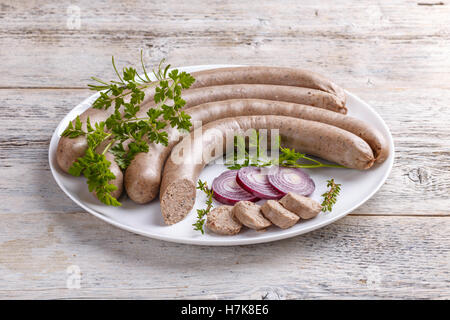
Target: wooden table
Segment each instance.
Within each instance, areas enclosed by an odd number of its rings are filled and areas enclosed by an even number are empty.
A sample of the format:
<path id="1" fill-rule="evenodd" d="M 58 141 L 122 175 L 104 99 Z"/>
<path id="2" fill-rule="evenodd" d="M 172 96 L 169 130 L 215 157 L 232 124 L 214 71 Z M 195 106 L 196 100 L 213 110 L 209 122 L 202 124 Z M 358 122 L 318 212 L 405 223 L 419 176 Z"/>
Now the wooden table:
<path id="1" fill-rule="evenodd" d="M 450 298 L 450 160 L 450 3 L 432 5 L 410 1 L 326 1 L 177 1 L 27 1 L 0 0 L 0 298 L 158 298 L 253 298 L 258 299 L 327 298 Z M 86 88 L 90 76 L 114 78 L 110 63 L 111 55 L 115 56 L 119 65 L 137 64 L 142 48 L 149 66 L 164 57 L 173 65 L 234 64 L 298 66 L 325 74 L 372 105 L 386 121 L 395 139 L 396 155 L 394 168 L 386 183 L 374 197 L 347 217 L 329 226 L 302 236 L 267 244 L 221 248 L 184 245 L 152 240 L 117 229 L 84 212 L 57 187 L 49 170 L 48 147 L 52 132 L 64 115 L 90 93 Z"/>

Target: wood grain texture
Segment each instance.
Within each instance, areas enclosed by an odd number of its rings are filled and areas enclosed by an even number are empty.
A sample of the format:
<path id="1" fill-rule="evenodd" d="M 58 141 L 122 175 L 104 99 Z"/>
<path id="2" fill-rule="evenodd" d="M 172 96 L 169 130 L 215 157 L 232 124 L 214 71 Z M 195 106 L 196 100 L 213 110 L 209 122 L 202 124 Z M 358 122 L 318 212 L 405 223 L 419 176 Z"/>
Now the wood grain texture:
<path id="1" fill-rule="evenodd" d="M 183 1 L 169 0 L 164 3 L 140 0 L 94 1 L 24 1 L 2 0 L 0 6 L 0 207 L 0 298 L 209 298 L 254 298 L 258 299 L 329 298 L 428 298 L 449 299 L 450 163 L 450 139 L 448 103 L 450 99 L 450 5 L 428 6 L 405 0 L 385 1 L 271 1 Z M 136 64 L 142 48 L 149 66 L 166 57 L 173 66 L 217 63 L 294 66 L 320 72 L 371 104 L 387 123 L 394 137 L 396 149 L 395 165 L 389 179 L 376 195 L 350 215 L 334 224 L 306 235 L 268 244 L 222 248 L 187 246 L 152 240 L 117 229 L 85 213 L 60 191 L 49 172 L 48 146 L 52 132 L 66 113 L 91 93 L 85 87 L 92 75 L 108 79 L 115 77 L 109 59 L 113 54 L 120 65 Z M 77 265 L 81 273 L 81 289 L 66 289 L 67 267 Z M 72 16 L 79 8 L 81 28 L 71 29 Z"/>
<path id="2" fill-rule="evenodd" d="M 9 223 L 0 225 L 0 298 L 150 298 L 228 298 L 283 299 L 306 298 L 449 298 L 450 222 L 446 217 L 422 217 L 414 219 L 402 217 L 347 217 L 334 224 L 302 236 L 269 244 L 229 247 L 212 247 L 181 245 L 144 238 L 115 228 L 85 213 L 69 214 L 48 214 L 2 215 Z M 66 289 L 67 267 L 77 265 L 81 272 L 80 289 Z"/>
<path id="3" fill-rule="evenodd" d="M 388 180 L 378 193 L 365 204 L 356 210 L 353 214 L 404 215 L 450 215 L 450 162 L 446 159 L 450 158 L 450 131 L 447 126 L 450 121 L 450 114 L 445 111 L 447 103 L 450 99 L 450 90 L 415 89 L 411 90 L 386 90 L 381 93 L 372 89 L 360 89 L 354 88 L 354 92 L 373 105 L 386 121 L 393 135 L 396 147 L 396 156 L 394 168 Z M 87 90 L 47 90 L 29 89 L 25 90 L 3 89 L 0 93 L 0 98 L 5 108 L 0 123 L 3 133 L 0 139 L 0 153 L 2 158 L 0 164 L 0 202 L 5 207 L 0 213 L 22 212 L 27 213 L 58 212 L 76 212 L 80 209 L 59 189 L 50 173 L 48 162 L 48 146 L 52 133 L 63 116 L 77 104 L 92 93 Z M 417 114 L 421 115 L 418 122 Z M 431 136 L 429 130 L 434 130 Z"/>
<path id="4" fill-rule="evenodd" d="M 0 8 L 2 20 L 0 39 L 7 45 L 0 48 L 0 87 L 84 87 L 91 75 L 114 77 L 109 64 L 111 55 L 115 55 L 121 65 L 136 64 L 140 49 L 144 49 L 149 62 L 152 66 L 165 56 L 174 66 L 221 63 L 299 66 L 327 74 L 343 86 L 365 85 L 369 81 L 377 86 L 410 87 L 412 80 L 422 87 L 449 87 L 448 83 L 440 80 L 450 75 L 449 41 L 450 27 L 450 6 L 430 7 L 419 6 L 414 2 L 405 0 L 376 3 L 372 1 L 335 1 L 331 4 L 323 1 L 283 1 L 282 5 L 275 1 L 219 1 L 206 4 L 202 1 L 183 2 L 171 0 L 161 6 L 159 2 L 139 1 L 79 1 L 75 4 L 69 1 L 34 1 L 20 2 L 5 0 Z M 71 16 L 68 10 L 70 5 L 76 5 L 80 11 L 80 29 L 69 29 Z"/>

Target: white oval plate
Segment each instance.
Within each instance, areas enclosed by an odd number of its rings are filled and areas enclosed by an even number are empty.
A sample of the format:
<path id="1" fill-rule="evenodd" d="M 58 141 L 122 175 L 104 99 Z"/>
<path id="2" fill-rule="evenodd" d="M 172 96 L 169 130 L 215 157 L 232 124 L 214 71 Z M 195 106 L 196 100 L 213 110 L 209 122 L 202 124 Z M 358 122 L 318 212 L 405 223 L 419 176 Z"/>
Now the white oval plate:
<path id="1" fill-rule="evenodd" d="M 346 169 L 323 168 L 306 170 L 315 181 L 316 189 L 311 197 L 321 203 L 321 194 L 326 191 L 326 180 L 334 178 L 336 182 L 342 184 L 342 191 L 332 212 L 326 213 L 321 212 L 316 218 L 300 222 L 291 228 L 283 230 L 273 226 L 263 233 L 244 228 L 240 234 L 233 236 L 222 236 L 206 231 L 204 235 L 197 231 L 193 230 L 192 224 L 196 219 L 196 209 L 205 207 L 206 196 L 202 193 L 198 192 L 195 206 L 191 213 L 181 222 L 171 226 L 164 225 L 161 215 L 159 201 L 155 200 L 151 203 L 144 205 L 137 205 L 125 196 L 121 196 L 122 207 L 111 207 L 103 205 L 89 192 L 84 178 L 77 178 L 63 172 L 56 163 L 56 151 L 60 135 L 70 121 L 90 107 L 97 94 L 90 97 L 72 109 L 60 123 L 53 134 L 49 149 L 49 160 L 52 173 L 60 188 L 78 205 L 95 216 L 113 225 L 131 232 L 153 238 L 173 242 L 200 245 L 213 245 L 217 246 L 253 244 L 274 241 L 291 237 L 309 232 L 327 225 L 343 217 L 361 205 L 374 195 L 386 180 L 392 168 L 394 159 L 394 146 L 392 137 L 387 126 L 380 116 L 366 103 L 351 93 L 347 92 L 347 100 L 348 114 L 369 122 L 382 132 L 389 143 L 390 154 L 387 160 L 382 164 L 365 171 Z M 222 165 L 215 164 L 205 167 L 199 179 L 206 180 L 210 186 L 213 179 L 227 168 Z M 230 65 L 204 65 L 177 68 L 181 71 L 191 72 L 228 66 Z"/>

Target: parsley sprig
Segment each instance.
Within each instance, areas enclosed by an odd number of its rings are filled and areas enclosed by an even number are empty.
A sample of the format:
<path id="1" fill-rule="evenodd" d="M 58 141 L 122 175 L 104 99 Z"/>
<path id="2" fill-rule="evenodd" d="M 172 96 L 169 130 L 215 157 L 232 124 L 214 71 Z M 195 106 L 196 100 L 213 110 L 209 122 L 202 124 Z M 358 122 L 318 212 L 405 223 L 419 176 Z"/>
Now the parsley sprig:
<path id="1" fill-rule="evenodd" d="M 281 140 L 279 136 L 276 142 L 280 152 L 278 158 L 270 159 L 268 161 L 261 147 L 259 133 L 255 131 L 255 132 L 249 135 L 249 149 L 252 149 L 257 152 L 246 152 L 246 147 L 245 138 L 240 135 L 235 136 L 235 140 L 234 142 L 236 151 L 232 163 L 227 163 L 228 168 L 232 170 L 238 170 L 243 167 L 253 166 L 262 167 L 274 165 L 286 167 L 305 168 L 319 168 L 323 167 L 340 168 L 345 168 L 341 165 L 329 164 L 323 163 L 315 159 L 309 157 L 305 154 L 297 152 L 293 149 L 281 147 Z M 308 161 L 310 163 L 299 163 L 301 159 Z"/>
<path id="2" fill-rule="evenodd" d="M 333 206 L 336 202 L 341 189 L 341 184 L 334 183 L 334 179 L 329 179 L 331 180 L 327 180 L 327 188 L 331 188 L 326 192 L 322 194 L 323 199 L 324 197 L 322 204 L 322 210 L 323 212 L 327 212 L 327 211 L 331 212 Z"/>
<path id="3" fill-rule="evenodd" d="M 204 183 L 203 181 L 199 179 L 197 189 L 202 191 L 206 194 L 207 198 L 206 203 L 206 209 L 197 209 L 197 221 L 193 224 L 192 225 L 194 226 L 194 230 L 199 231 L 203 234 L 204 234 L 203 226 L 205 222 L 205 216 L 209 213 L 212 208 L 213 204 L 213 193 L 212 189 L 209 189 L 206 180 Z"/>
<path id="4" fill-rule="evenodd" d="M 293 149 L 286 148 L 280 147 L 280 153 L 279 158 L 271 161 L 271 164 L 285 167 L 304 168 L 319 168 L 323 167 L 340 168 L 344 168 L 344 166 L 340 165 L 329 164 L 323 163 L 315 159 L 309 157 L 305 154 L 297 152 Z M 297 162 L 302 159 L 312 162 L 308 164 L 302 163 Z"/>
<path id="5" fill-rule="evenodd" d="M 181 97 L 182 90 L 190 87 L 196 81 L 189 73 L 180 72 L 176 69 L 169 72 L 170 65 L 164 65 L 164 58 L 159 64 L 157 70 L 153 70 L 155 81 L 151 81 L 143 61 L 143 55 L 141 50 L 142 77 L 134 67 L 125 67 L 120 74 L 112 56 L 112 64 L 118 79 L 107 82 L 95 77 L 91 78 L 99 84 L 92 84 L 88 85 L 90 89 L 99 92 L 99 96 L 93 103 L 93 108 L 107 110 L 114 105 L 114 112 L 104 121 L 91 125 L 89 118 L 86 123 L 87 131 L 82 130 L 82 123 L 78 115 L 73 125 L 72 121 L 60 136 L 75 138 L 82 135 L 86 136 L 88 148 L 84 156 L 78 159 L 68 171 L 75 176 L 85 175 L 90 190 L 95 192 L 99 200 L 108 205 L 118 206 L 122 205 L 110 193 L 118 188 L 108 182 L 116 178 L 109 168 L 111 163 L 106 159 L 105 155 L 108 151 L 113 154 L 117 163 L 121 169 L 125 169 L 139 152 L 149 152 L 149 143 L 168 144 L 168 134 L 164 129 L 169 125 L 180 130 L 189 130 L 192 126 L 189 115 L 182 111 L 185 102 Z M 144 117 L 139 114 L 146 94 L 145 89 L 155 86 L 154 106 L 148 110 Z M 105 146 L 102 150 L 96 150 L 101 146 Z"/>

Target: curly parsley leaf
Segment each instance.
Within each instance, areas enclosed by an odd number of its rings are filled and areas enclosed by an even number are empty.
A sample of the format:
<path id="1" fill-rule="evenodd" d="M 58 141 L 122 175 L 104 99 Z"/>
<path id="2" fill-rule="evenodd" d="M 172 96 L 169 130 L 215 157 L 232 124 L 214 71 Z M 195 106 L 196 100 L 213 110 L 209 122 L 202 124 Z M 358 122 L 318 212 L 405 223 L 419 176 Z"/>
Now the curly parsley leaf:
<path id="1" fill-rule="evenodd" d="M 82 135 L 86 135 L 86 131 L 85 133 L 82 129 L 82 123 L 79 116 L 77 116 L 75 120 L 75 126 L 74 126 L 72 121 L 70 122 L 69 123 L 68 127 L 65 129 L 61 135 L 62 136 L 64 137 L 75 138 Z"/>
<path id="2" fill-rule="evenodd" d="M 111 172 L 109 168 L 111 164 L 106 158 L 104 154 L 99 154 L 89 147 L 83 157 L 77 159 L 69 169 L 69 173 L 74 176 L 79 176 L 82 174 L 86 177 L 88 186 L 90 192 L 95 192 L 100 201 L 108 205 L 117 206 L 122 205 L 110 194 L 118 188 L 109 182 L 115 178 L 115 175 Z"/>
<path id="3" fill-rule="evenodd" d="M 126 67 L 119 71 L 112 56 L 112 66 L 119 80 L 107 81 L 94 77 L 90 78 L 98 84 L 88 84 L 89 88 L 99 92 L 99 97 L 93 102 L 93 108 L 106 110 L 114 105 L 114 111 L 106 121 L 97 123 L 92 126 L 88 117 L 86 125 L 88 132 L 82 131 L 82 122 L 78 116 L 75 120 L 75 125 L 72 121 L 61 135 L 65 137 L 74 138 L 82 135 L 86 136 L 88 147 L 85 156 L 78 159 L 70 168 L 69 173 L 78 176 L 83 175 L 87 178 L 89 190 L 95 192 L 100 201 L 109 205 L 121 205 L 118 201 L 111 196 L 111 192 L 115 190 L 114 185 L 107 183 L 115 178 L 109 169 L 110 163 L 105 156 L 106 152 L 111 152 L 121 169 L 126 169 L 137 154 L 143 152 L 149 152 L 149 143 L 168 145 L 168 134 L 165 129 L 169 125 L 180 130 L 189 130 L 192 126 L 189 115 L 182 111 L 186 102 L 181 98 L 182 89 L 187 89 L 196 81 L 190 74 L 176 70 L 169 71 L 170 65 L 164 66 L 164 58 L 160 63 L 156 71 L 152 71 L 157 81 L 151 81 L 144 64 L 143 54 L 141 50 L 141 63 L 143 71 L 143 77 L 132 67 Z M 145 89 L 155 87 L 154 101 L 156 105 L 147 112 L 146 117 L 137 117 L 145 98 Z M 102 151 L 96 150 L 105 145 Z"/>

